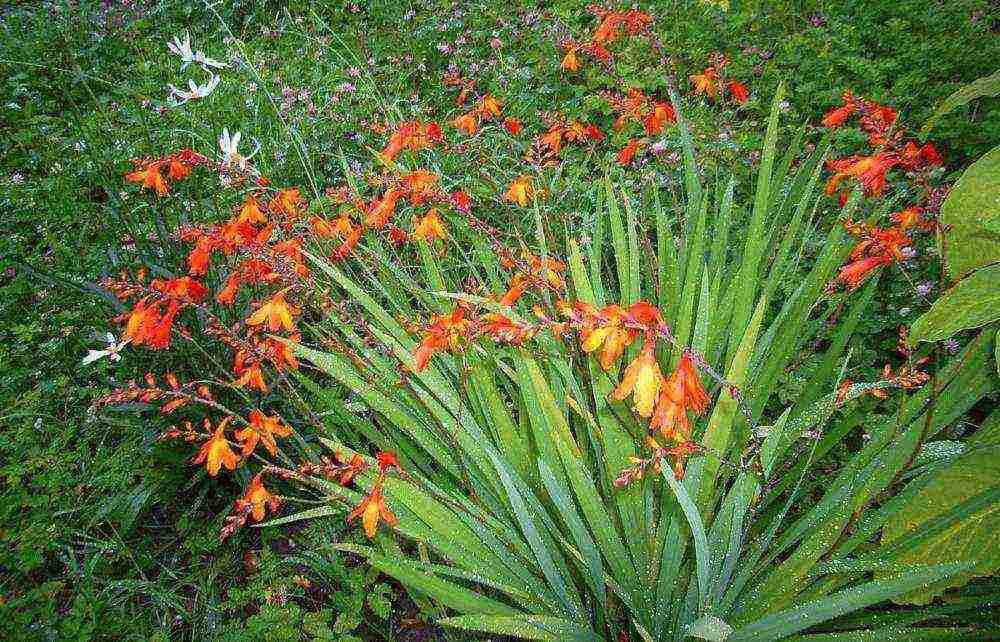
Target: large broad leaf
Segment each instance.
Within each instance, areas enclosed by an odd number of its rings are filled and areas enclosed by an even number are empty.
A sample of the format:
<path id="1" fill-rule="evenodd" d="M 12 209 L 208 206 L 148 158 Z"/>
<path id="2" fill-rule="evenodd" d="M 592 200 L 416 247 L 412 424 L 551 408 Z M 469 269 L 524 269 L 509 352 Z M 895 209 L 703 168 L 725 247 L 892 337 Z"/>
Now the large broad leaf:
<path id="1" fill-rule="evenodd" d="M 1000 265 L 994 265 L 978 270 L 960 282 L 935 302 L 931 308 L 914 323 L 908 336 L 909 344 L 914 345 L 920 341 L 938 341 L 949 338 L 957 332 L 962 330 L 981 327 L 1000 318 Z"/>
<path id="2" fill-rule="evenodd" d="M 972 572 L 956 574 L 898 598 L 901 603 L 926 604 L 949 587 L 964 585 L 971 577 L 990 575 L 1000 569 L 1000 503 L 992 502 L 902 554 L 896 560 L 912 566 L 946 563 L 968 563 L 972 565 Z M 966 501 L 1000 484 L 1000 446 L 981 446 L 931 474 L 935 477 L 895 513 L 886 524 L 883 531 L 883 543 L 888 543 L 916 532 L 929 521 Z"/>
<path id="3" fill-rule="evenodd" d="M 952 189 L 941 209 L 940 221 L 946 231 L 944 254 L 949 275 L 953 279 L 958 279 L 975 269 L 1000 261 L 1000 234 L 988 227 L 986 223 L 1000 217 L 1000 146 L 992 150 L 969 167 Z"/>
<path id="4" fill-rule="evenodd" d="M 993 96 L 1000 94 L 1000 70 L 990 75 L 978 79 L 956 91 L 944 100 L 922 128 L 922 133 L 926 134 L 931 130 L 939 118 L 964 105 L 980 97 Z"/>

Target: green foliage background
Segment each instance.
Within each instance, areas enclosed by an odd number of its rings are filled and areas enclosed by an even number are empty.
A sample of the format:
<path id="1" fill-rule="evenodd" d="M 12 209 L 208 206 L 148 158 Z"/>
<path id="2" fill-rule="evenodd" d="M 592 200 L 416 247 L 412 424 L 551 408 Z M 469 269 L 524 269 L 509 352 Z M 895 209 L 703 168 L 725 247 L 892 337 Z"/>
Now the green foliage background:
<path id="1" fill-rule="evenodd" d="M 250 57 L 271 61 L 270 90 L 277 74 L 290 84 L 320 93 L 351 79 L 346 70 L 371 57 L 379 87 L 400 107 L 416 92 L 422 103 L 444 111 L 454 98 L 439 83 L 450 59 L 464 65 L 491 57 L 489 41 L 495 34 L 504 41 L 500 67 L 485 75 L 501 96 L 520 89 L 517 107 L 527 115 L 559 98 L 571 109 L 601 81 L 591 78 L 566 91 L 551 79 L 558 60 L 553 39 L 542 31 L 555 20 L 577 35 L 592 23 L 581 3 L 360 3 L 359 10 L 309 2 L 231 2 L 217 16 L 199 3 L 166 1 L 145 3 L 24 2 L 0 7 L 0 403 L 0 634 L 10 639 L 189 638 L 242 634 L 277 639 L 346 639 L 351 635 L 378 636 L 378 624 L 359 630 L 360 621 L 388 621 L 394 616 L 384 602 L 361 599 L 375 580 L 349 568 L 339 552 L 303 562 L 290 553 L 296 541 L 321 541 L 338 533 L 256 531 L 222 547 L 215 534 L 235 489 L 190 473 L 178 451 L 153 444 L 160 424 L 89 412 L 90 402 L 122 381 L 140 375 L 136 364 L 80 366 L 87 347 L 97 347 L 111 308 L 85 285 L 129 258 L 129 243 L 155 243 L 142 236 L 155 231 L 131 218 L 133 205 L 117 197 L 127 159 L 183 142 L 211 150 L 211 133 L 231 121 L 253 122 L 262 145 L 261 165 L 276 183 L 304 180 L 277 113 L 247 87 L 227 88 L 190 119 L 182 109 L 159 114 L 152 108 L 164 103 L 166 81 L 181 84 L 174 60 L 167 64 L 166 40 L 188 28 L 211 56 L 227 52 L 223 22 L 246 43 Z M 997 10 L 986 0 L 871 2 L 736 2 L 727 14 L 704 2 L 655 2 L 662 34 L 679 70 L 694 74 L 713 50 L 729 53 L 734 75 L 748 80 L 755 95 L 745 118 L 735 123 L 734 148 L 719 155 L 736 159 L 758 146 L 766 100 L 781 78 L 789 81 L 789 122 L 817 121 L 845 87 L 900 108 L 903 119 L 916 129 L 947 94 L 994 70 L 1000 55 Z M 942 118 L 932 134 L 955 169 L 988 150 L 1000 139 L 998 99 L 987 97 Z M 373 102 L 361 92 L 307 127 L 305 144 L 323 177 L 336 173 L 335 149 L 365 153 L 350 137 L 355 123 L 374 114 Z M 872 337 L 899 322 L 890 312 L 905 295 L 903 284 L 888 285 L 882 318 L 868 320 Z M 448 57 L 436 47 L 463 34 L 471 44 Z M 634 81 L 655 88 L 660 81 L 634 69 Z M 305 572 L 319 589 L 304 589 L 292 580 Z M 264 591 L 291 596 L 267 606 Z M 305 121 L 300 104 L 281 117 Z M 199 217 L 202 204 L 190 203 L 186 216 Z M 260 561 L 248 574 L 248 548 Z M 713 128 L 705 113 L 694 127 Z M 398 62 L 408 55 L 424 67 Z M 883 346 L 859 346 L 872 353 Z"/>

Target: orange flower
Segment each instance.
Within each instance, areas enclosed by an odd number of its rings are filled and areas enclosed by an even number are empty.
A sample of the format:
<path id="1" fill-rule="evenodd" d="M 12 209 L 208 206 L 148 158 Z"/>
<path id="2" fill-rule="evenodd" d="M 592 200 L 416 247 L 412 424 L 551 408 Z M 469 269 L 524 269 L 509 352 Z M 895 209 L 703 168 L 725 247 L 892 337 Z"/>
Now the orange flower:
<path id="1" fill-rule="evenodd" d="M 434 315 L 427 329 L 423 339 L 414 352 L 414 370 L 418 372 L 425 368 L 431 356 L 442 350 L 453 350 L 457 348 L 461 339 L 466 337 L 472 323 L 466 318 L 467 308 L 459 303 L 451 314 Z"/>
<path id="2" fill-rule="evenodd" d="M 504 200 L 508 202 L 515 203 L 522 207 L 526 207 L 533 194 L 532 179 L 530 175 L 526 174 L 522 174 L 510 184 L 504 196 Z"/>
<path id="3" fill-rule="evenodd" d="M 365 220 L 365 225 L 370 228 L 378 230 L 384 227 L 393 216 L 399 199 L 403 194 L 401 189 L 397 187 L 392 187 L 386 191 L 382 197 L 373 201 L 371 207 Z"/>
<path id="4" fill-rule="evenodd" d="M 706 94 L 710 99 L 715 99 L 718 91 L 717 81 L 718 77 L 717 73 L 714 67 L 708 67 L 705 71 L 700 74 L 692 75 L 689 77 L 694 86 L 694 91 L 695 95 Z"/>
<path id="5" fill-rule="evenodd" d="M 706 411 L 710 400 L 700 380 L 691 358 L 685 354 L 681 359 L 674 371 L 661 387 L 660 395 L 650 423 L 650 431 L 659 430 L 664 437 L 679 443 L 690 440 L 691 428 L 687 413 L 689 410 L 699 415 Z"/>
<path id="6" fill-rule="evenodd" d="M 255 197 L 251 196 L 239 207 L 237 221 L 241 223 L 261 224 L 265 224 L 268 220 L 260 208 L 258 203 Z"/>
<path id="7" fill-rule="evenodd" d="M 927 231 L 934 228 L 934 223 L 923 218 L 923 211 L 921 207 L 913 205 L 902 210 L 891 214 L 890 218 L 893 222 L 897 223 L 902 230 L 907 230 L 915 227 Z"/>
<path id="8" fill-rule="evenodd" d="M 648 135 L 655 135 L 663 132 L 665 125 L 676 123 L 676 112 L 670 104 L 659 102 L 654 102 L 652 108 L 644 119 L 644 124 L 645 130 Z"/>
<path id="9" fill-rule="evenodd" d="M 543 145 L 547 146 L 553 153 L 557 154 L 561 151 L 563 137 L 566 130 L 560 125 L 554 125 L 549 129 L 547 133 L 543 135 L 539 138 L 539 142 Z"/>
<path id="10" fill-rule="evenodd" d="M 623 167 L 631 164 L 638 149 L 640 143 L 635 139 L 630 139 L 626 146 L 617 154 L 617 163 Z"/>
<path id="11" fill-rule="evenodd" d="M 522 125 L 519 119 L 513 118 L 507 118 L 504 122 L 504 128 L 513 136 L 517 136 L 521 133 L 522 129 Z"/>
<path id="12" fill-rule="evenodd" d="M 458 211 L 464 213 L 469 213 L 471 210 L 471 199 L 467 193 L 461 190 L 457 190 L 451 194 L 449 200 L 453 207 Z"/>
<path id="13" fill-rule="evenodd" d="M 740 104 L 744 104 L 748 98 L 748 91 L 745 85 L 736 81 L 729 81 L 729 88 L 734 100 Z"/>
<path id="14" fill-rule="evenodd" d="M 272 494 L 263 486 L 262 478 L 263 472 L 255 476 L 243 497 L 237 501 L 235 507 L 238 512 L 249 511 L 254 521 L 258 522 L 263 519 L 267 511 L 276 512 L 280 507 L 282 502 L 280 498 Z"/>
<path id="15" fill-rule="evenodd" d="M 268 204 L 268 209 L 274 212 L 281 213 L 288 217 L 294 217 L 299 215 L 300 209 L 305 203 L 298 188 L 281 190 Z"/>
<path id="16" fill-rule="evenodd" d="M 634 339 L 637 334 L 634 330 L 624 327 L 625 311 L 617 305 L 610 305 L 595 314 L 593 319 L 587 321 L 581 332 L 582 343 L 581 348 L 585 353 L 591 353 L 603 346 L 599 359 L 600 364 L 605 371 L 610 370 L 625 349 Z"/>
<path id="17" fill-rule="evenodd" d="M 253 453 L 258 443 L 263 443 L 265 447 L 272 456 L 277 454 L 277 446 L 275 437 L 289 437 L 292 433 L 290 428 L 280 423 L 280 418 L 276 416 L 269 417 L 257 410 L 253 410 L 249 415 L 248 420 L 250 425 L 236 432 L 235 436 L 236 440 L 242 443 L 242 456 L 248 456 Z"/>
<path id="18" fill-rule="evenodd" d="M 409 194 L 410 204 L 418 205 L 424 202 L 433 195 L 433 188 L 439 178 L 437 174 L 422 169 L 418 169 L 401 177 L 400 182 L 400 187 Z"/>
<path id="19" fill-rule="evenodd" d="M 226 427 L 232 418 L 226 417 L 217 427 L 211 437 L 201 447 L 196 456 L 190 462 L 196 465 L 204 463 L 209 476 L 216 476 L 223 465 L 230 470 L 234 470 L 240 459 L 231 449 L 224 433 Z M 206 418 L 205 423 L 206 429 L 211 426 Z"/>
<path id="20" fill-rule="evenodd" d="M 568 48 L 566 53 L 560 64 L 560 68 L 565 71 L 576 72 L 580 70 L 581 66 L 578 58 L 576 54 L 576 46 Z"/>
<path id="21" fill-rule="evenodd" d="M 432 208 L 419 220 L 414 219 L 414 230 L 412 234 L 412 238 L 431 242 L 437 239 L 444 240 L 446 237 L 446 231 L 438 212 L 437 208 Z"/>
<path id="22" fill-rule="evenodd" d="M 387 525 L 394 526 L 398 523 L 398 518 L 389 510 L 382 496 L 381 477 L 373 487 L 369 495 L 348 515 L 347 520 L 349 524 L 360 517 L 366 536 L 370 539 L 374 538 L 377 533 L 380 521 L 384 521 Z"/>
<path id="23" fill-rule="evenodd" d="M 384 451 L 380 451 L 377 456 L 380 472 L 384 474 L 393 468 L 401 469 L 397 456 L 392 452 Z"/>
<path id="24" fill-rule="evenodd" d="M 259 362 L 251 364 L 252 365 L 236 368 L 238 377 L 233 383 L 233 387 L 245 387 L 258 390 L 262 392 L 266 392 L 267 388 Z"/>
<path id="25" fill-rule="evenodd" d="M 266 322 L 270 331 L 275 332 L 283 327 L 288 331 L 293 331 L 295 327 L 292 317 L 298 314 L 299 310 L 286 302 L 284 297 L 287 288 L 273 295 L 270 299 L 261 304 L 260 308 L 246 320 L 246 324 L 250 326 L 262 325 Z"/>
<path id="26" fill-rule="evenodd" d="M 154 189 L 158 196 L 163 196 L 167 194 L 169 190 L 168 185 L 160 170 L 160 163 L 155 162 L 144 167 L 125 174 L 125 179 L 131 182 L 141 183 L 141 189 Z"/>
<path id="27" fill-rule="evenodd" d="M 471 136 L 476 133 L 478 126 L 478 121 L 476 112 L 474 110 L 463 114 L 453 119 L 451 124 L 459 130 Z"/>
<path id="28" fill-rule="evenodd" d="M 490 94 L 486 94 L 481 100 L 479 108 L 479 112 L 483 120 L 488 121 L 501 114 L 502 103 Z"/>
<path id="29" fill-rule="evenodd" d="M 888 255 L 878 255 L 863 258 L 850 263 L 842 268 L 837 276 L 837 280 L 846 284 L 850 292 L 856 290 L 872 271 L 881 266 L 888 264 L 892 262 L 892 257 Z"/>
<path id="30" fill-rule="evenodd" d="M 851 117 L 857 109 L 855 103 L 849 103 L 840 107 L 829 110 L 824 116 L 821 122 L 823 126 L 830 128 L 837 128 L 843 126 L 847 119 Z"/>
<path id="31" fill-rule="evenodd" d="M 513 306 L 523 295 L 529 285 L 528 279 L 522 274 L 518 273 L 512 279 L 509 285 L 508 291 L 499 299 L 499 304 L 503 306 Z"/>
<path id="32" fill-rule="evenodd" d="M 613 396 L 618 402 L 626 399 L 629 395 L 633 395 L 633 410 L 642 417 L 650 417 L 660 389 L 663 379 L 659 365 L 656 360 L 654 353 L 655 340 L 647 335 L 644 347 L 640 353 L 625 370 L 623 379 L 613 392 Z"/>

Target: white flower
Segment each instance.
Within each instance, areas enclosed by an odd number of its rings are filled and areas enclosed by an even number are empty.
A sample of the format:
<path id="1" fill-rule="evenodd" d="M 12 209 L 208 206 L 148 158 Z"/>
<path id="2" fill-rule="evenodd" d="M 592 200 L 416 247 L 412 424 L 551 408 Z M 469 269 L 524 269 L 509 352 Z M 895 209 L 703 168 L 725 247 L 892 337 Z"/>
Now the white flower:
<path id="1" fill-rule="evenodd" d="M 183 71 L 189 64 L 194 63 L 200 65 L 206 72 L 211 68 L 224 68 L 228 66 L 226 63 L 209 58 L 201 51 L 192 51 L 191 45 L 191 41 L 189 33 L 185 33 L 185 37 L 183 41 L 176 35 L 173 41 L 166 44 L 170 51 L 180 57 L 182 61 L 181 70 Z"/>
<path id="2" fill-rule="evenodd" d="M 218 85 L 220 81 L 219 75 L 214 75 L 203 85 L 199 85 L 193 80 L 189 79 L 188 84 L 188 90 L 183 90 L 179 89 L 172 84 L 168 84 L 170 95 L 169 99 L 172 106 L 180 106 L 192 100 L 197 100 L 202 99 L 211 94 Z"/>
<path id="3" fill-rule="evenodd" d="M 221 152 L 221 168 L 225 171 L 232 169 L 236 169 L 242 172 L 253 171 L 249 164 L 249 159 L 253 157 L 260 149 L 258 144 L 248 156 L 243 156 L 238 150 L 242 135 L 239 131 L 235 131 L 231 136 L 227 128 L 224 128 L 218 140 L 219 147 Z"/>
<path id="4" fill-rule="evenodd" d="M 120 351 L 129 343 L 129 339 L 118 343 L 112 333 L 108 332 L 106 338 L 108 345 L 107 349 L 103 350 L 89 350 L 87 355 L 83 358 L 82 363 L 85 365 L 92 363 L 104 357 L 108 357 L 110 361 L 115 362 L 121 359 Z"/>

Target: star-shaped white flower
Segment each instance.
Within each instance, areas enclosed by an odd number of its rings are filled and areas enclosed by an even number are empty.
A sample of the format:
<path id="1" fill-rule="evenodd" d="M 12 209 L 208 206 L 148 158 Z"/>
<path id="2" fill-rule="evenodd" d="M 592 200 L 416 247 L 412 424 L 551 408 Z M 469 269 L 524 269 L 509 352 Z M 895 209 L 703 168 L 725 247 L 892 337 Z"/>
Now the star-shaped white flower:
<path id="1" fill-rule="evenodd" d="M 237 131 L 230 135 L 228 128 L 224 128 L 218 140 L 221 156 L 220 162 L 221 168 L 226 170 L 233 169 L 243 172 L 251 171 L 252 169 L 249 164 L 249 159 L 255 155 L 260 149 L 259 144 L 248 156 L 243 156 L 239 151 L 239 146 L 242 136 L 241 132 Z"/>
<path id="2" fill-rule="evenodd" d="M 92 363 L 102 358 L 107 357 L 110 361 L 115 362 L 121 359 L 120 351 L 129 343 L 129 339 L 118 343 L 112 333 L 108 332 L 106 336 L 108 347 L 103 350 L 88 350 L 88 354 L 83 358 L 82 363 L 85 365 Z"/>
<path id="3" fill-rule="evenodd" d="M 191 41 L 189 33 L 185 33 L 184 41 L 179 36 L 175 36 L 172 42 L 168 42 L 167 46 L 170 51 L 181 58 L 182 62 L 181 68 L 182 72 L 188 65 L 193 63 L 199 65 L 206 71 L 212 68 L 224 68 L 228 66 L 227 64 L 208 57 L 200 50 L 196 51 L 192 51 Z"/>
<path id="4" fill-rule="evenodd" d="M 203 85 L 199 85 L 193 80 L 189 78 L 187 90 L 179 89 L 172 84 L 168 84 L 170 95 L 169 99 L 172 106 L 179 106 L 193 100 L 199 100 L 204 98 L 211 94 L 218 85 L 220 81 L 219 75 L 214 75 Z"/>

